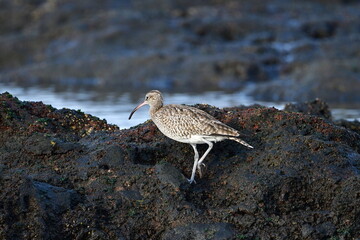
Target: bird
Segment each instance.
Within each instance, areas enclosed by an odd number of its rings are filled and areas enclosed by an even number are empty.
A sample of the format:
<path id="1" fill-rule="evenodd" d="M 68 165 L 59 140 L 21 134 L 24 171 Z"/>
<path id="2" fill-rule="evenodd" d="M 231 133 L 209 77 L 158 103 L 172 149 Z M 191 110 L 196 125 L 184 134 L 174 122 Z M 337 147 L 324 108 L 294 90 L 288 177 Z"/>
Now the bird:
<path id="1" fill-rule="evenodd" d="M 195 178 L 196 170 L 197 168 L 200 178 L 202 177 L 201 166 L 205 166 L 203 162 L 205 158 L 209 153 L 213 147 L 213 143 L 219 142 L 225 140 L 233 140 L 249 148 L 254 148 L 251 145 L 239 138 L 240 134 L 239 131 L 221 122 L 209 114 L 197 108 L 185 105 L 173 104 L 164 105 L 163 96 L 161 92 L 157 90 L 151 90 L 146 95 L 144 101 L 134 108 L 129 117 L 129 120 L 138 109 L 146 105 L 150 105 L 149 113 L 152 120 L 160 131 L 166 136 L 176 141 L 190 144 L 194 151 L 194 162 L 191 176 L 188 180 L 189 184 L 196 183 Z M 204 154 L 199 158 L 199 154 L 197 148 L 197 144 L 207 144 L 208 147 Z"/>

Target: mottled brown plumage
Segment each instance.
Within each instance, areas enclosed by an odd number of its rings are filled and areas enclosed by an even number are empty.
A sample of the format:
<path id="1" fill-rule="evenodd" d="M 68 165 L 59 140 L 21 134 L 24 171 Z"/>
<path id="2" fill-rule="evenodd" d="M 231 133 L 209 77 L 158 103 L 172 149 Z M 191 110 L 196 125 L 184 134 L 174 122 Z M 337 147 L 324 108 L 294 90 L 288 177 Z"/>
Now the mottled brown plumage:
<path id="1" fill-rule="evenodd" d="M 170 138 L 180 142 L 188 143 L 193 147 L 195 154 L 192 175 L 189 181 L 190 183 L 194 182 L 195 173 L 197 168 L 201 177 L 201 165 L 205 165 L 202 162 L 211 149 L 212 149 L 213 143 L 227 139 L 232 140 L 251 148 L 254 147 L 237 137 L 241 134 L 236 130 L 226 125 L 207 113 L 199 109 L 193 107 L 182 105 L 177 105 L 173 104 L 164 106 L 162 94 L 157 90 L 153 90 L 146 94 L 145 101 L 137 106 L 132 112 L 129 117 L 129 120 L 135 111 L 146 104 L 150 104 L 150 115 L 152 120 L 163 134 Z M 196 148 L 196 144 L 206 144 L 210 146 L 200 159 Z"/>

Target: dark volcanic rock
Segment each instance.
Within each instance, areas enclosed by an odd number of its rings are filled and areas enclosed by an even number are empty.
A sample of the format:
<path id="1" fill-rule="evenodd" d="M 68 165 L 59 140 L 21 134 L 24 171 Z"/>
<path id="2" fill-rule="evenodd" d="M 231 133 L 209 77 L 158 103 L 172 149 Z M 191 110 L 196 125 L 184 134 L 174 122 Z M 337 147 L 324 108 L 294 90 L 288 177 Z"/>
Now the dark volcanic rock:
<path id="1" fill-rule="evenodd" d="M 7 93 L 0 95 L 0 183 L 2 187 L 0 194 L 0 239 L 7 239 L 315 239 L 355 239 L 359 237 L 360 227 L 359 217 L 360 191 L 360 135 L 353 131 L 336 125 L 329 120 L 306 114 L 281 111 L 273 108 L 257 107 L 219 109 L 206 105 L 195 105 L 243 133 L 243 139 L 253 145 L 255 149 L 247 149 L 235 142 L 227 141 L 217 143 L 206 159 L 206 170 L 202 179 L 196 178 L 197 184 L 189 185 L 184 177 L 190 177 L 193 159 L 193 149 L 187 144 L 182 144 L 169 139 L 162 135 L 151 121 L 130 129 L 119 131 L 116 127 L 89 115 L 71 110 L 57 110 L 41 103 L 21 102 Z M 200 145 L 198 151 L 205 152 L 206 146 Z"/>
<path id="2" fill-rule="evenodd" d="M 290 104 L 286 104 L 284 108 L 284 111 L 297 112 L 308 114 L 320 117 L 327 119 L 331 119 L 331 112 L 329 109 L 328 105 L 323 101 L 319 99 L 316 99 L 313 101 L 302 103 Z"/>
<path id="3" fill-rule="evenodd" d="M 230 224 L 221 223 L 211 224 L 204 224 L 194 223 L 196 224 L 191 224 L 184 226 L 180 226 L 165 232 L 161 239 L 166 240 L 173 240 L 192 239 L 196 240 L 207 239 L 219 240 L 234 239 L 236 232 Z"/>
<path id="4" fill-rule="evenodd" d="M 302 26 L 303 31 L 309 36 L 315 39 L 328 38 L 333 36 L 336 32 L 336 30 L 337 24 L 334 22 L 324 21 L 326 22 L 307 23 Z"/>
<path id="5" fill-rule="evenodd" d="M 59 187 L 53 186 L 49 184 L 30 180 L 25 180 L 25 181 L 20 188 L 20 193 L 21 211 L 25 213 L 22 221 L 31 223 L 30 227 L 34 232 L 34 238 L 36 235 L 42 239 L 61 239 L 62 231 L 63 230 L 62 226 L 61 217 L 62 213 L 69 211 L 77 204 L 82 201 L 82 197 L 73 190 L 70 190 Z M 14 235 L 19 234 L 14 231 Z"/>
<path id="6" fill-rule="evenodd" d="M 335 121 L 336 124 L 343 127 L 348 128 L 348 129 L 357 133 L 360 134 L 360 122 L 356 120 L 355 121 L 351 121 L 343 120 L 344 119 Z"/>
<path id="7" fill-rule="evenodd" d="M 156 164 L 155 167 L 156 172 L 159 179 L 163 184 L 170 184 L 174 187 L 179 189 L 180 185 L 187 182 L 186 178 L 178 171 L 175 167 L 168 163 L 159 163 L 161 164 Z"/>
<path id="8" fill-rule="evenodd" d="M 294 64 L 290 74 L 283 75 L 279 80 L 263 83 L 256 88 L 252 93 L 255 97 L 263 100 L 282 101 L 307 101 L 308 99 L 319 98 L 330 103 L 351 103 L 358 104 L 360 100 L 360 95 L 356 93 L 360 92 L 360 86 L 359 82 L 360 72 L 357 66 L 357 60 L 360 55 L 360 51 L 356 51 L 351 50 L 353 56 L 346 59 L 333 60 L 341 54 L 345 54 L 345 52 L 350 51 L 351 46 L 356 43 L 350 43 L 346 45 L 342 45 L 336 48 L 336 43 L 331 42 L 321 50 L 325 52 L 326 56 L 315 59 L 308 59 L 307 62 Z"/>

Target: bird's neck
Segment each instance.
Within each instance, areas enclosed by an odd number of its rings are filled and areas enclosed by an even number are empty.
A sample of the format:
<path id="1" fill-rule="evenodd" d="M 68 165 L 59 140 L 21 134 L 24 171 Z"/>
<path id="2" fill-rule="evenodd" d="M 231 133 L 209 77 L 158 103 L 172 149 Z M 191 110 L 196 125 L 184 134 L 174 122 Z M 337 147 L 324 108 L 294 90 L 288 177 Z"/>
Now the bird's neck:
<path id="1" fill-rule="evenodd" d="M 149 110 L 151 118 L 159 109 L 161 109 L 163 107 L 163 103 L 161 102 L 158 103 L 154 105 L 150 106 L 150 110 Z"/>

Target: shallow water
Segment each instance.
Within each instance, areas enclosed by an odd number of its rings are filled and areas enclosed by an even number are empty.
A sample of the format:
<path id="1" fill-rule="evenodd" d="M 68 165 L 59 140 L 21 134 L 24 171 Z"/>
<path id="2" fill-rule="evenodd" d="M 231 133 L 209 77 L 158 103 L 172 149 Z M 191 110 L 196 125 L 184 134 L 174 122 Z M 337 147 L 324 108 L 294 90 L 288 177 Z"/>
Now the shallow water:
<path id="1" fill-rule="evenodd" d="M 102 94 L 100 98 L 97 93 L 85 90 L 69 91 L 57 91 L 53 88 L 21 87 L 9 84 L 0 83 L 0 92 L 2 93 L 6 91 L 17 97 L 22 101 L 41 101 L 45 104 L 49 104 L 58 109 L 65 108 L 73 109 L 82 111 L 106 120 L 109 123 L 118 125 L 121 128 L 128 128 L 141 123 L 149 119 L 148 111 L 148 107 L 144 107 L 138 110 L 133 116 L 131 120 L 128 120 L 129 115 L 133 108 L 142 101 L 145 93 L 139 94 L 139 92 L 135 98 L 133 93 L 114 94 L 110 93 Z M 278 109 L 282 109 L 286 103 L 280 102 L 268 102 L 256 101 L 251 97 L 246 94 L 251 86 L 243 91 L 228 93 L 220 91 L 216 92 L 207 92 L 195 94 L 176 93 L 172 94 L 164 93 L 165 104 L 191 104 L 206 103 L 220 108 L 244 105 L 260 104 L 269 107 L 274 107 Z M 348 108 L 333 108 L 332 113 L 334 119 L 360 120 L 360 110 Z"/>

